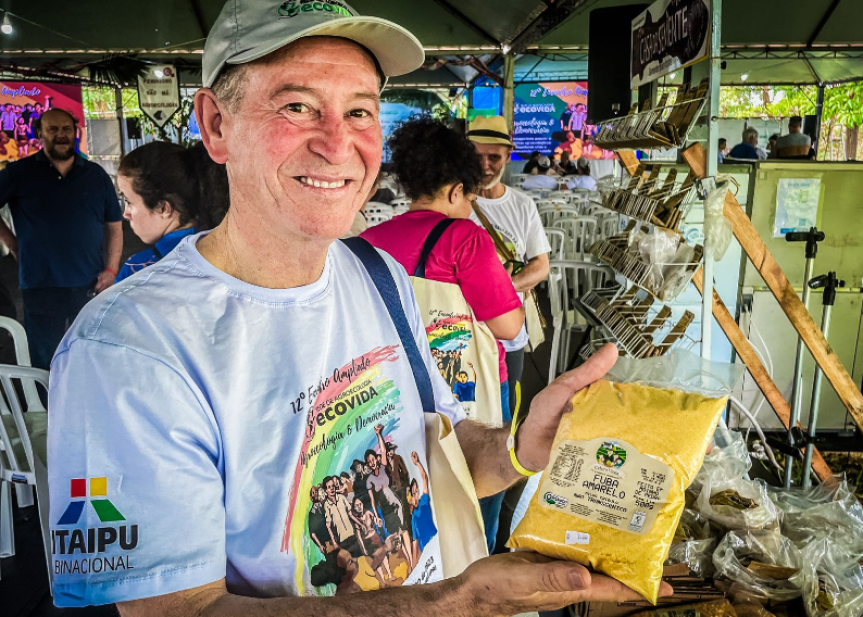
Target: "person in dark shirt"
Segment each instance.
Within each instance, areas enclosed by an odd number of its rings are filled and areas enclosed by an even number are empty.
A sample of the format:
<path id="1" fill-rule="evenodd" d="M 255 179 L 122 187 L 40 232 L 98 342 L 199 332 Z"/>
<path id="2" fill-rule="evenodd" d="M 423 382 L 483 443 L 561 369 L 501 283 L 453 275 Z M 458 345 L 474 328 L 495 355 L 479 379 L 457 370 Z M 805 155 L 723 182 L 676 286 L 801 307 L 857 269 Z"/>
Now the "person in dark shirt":
<path id="1" fill-rule="evenodd" d="M 570 131 L 570 125 L 573 114 L 575 111 L 575 104 L 568 104 L 561 115 L 560 120 L 561 131 Z"/>
<path id="2" fill-rule="evenodd" d="M 361 499 L 367 509 L 371 509 L 371 502 L 366 484 L 367 476 L 364 472 L 364 465 L 362 461 L 354 460 L 351 467 L 354 472 L 353 487 L 354 497 Z"/>
<path id="3" fill-rule="evenodd" d="M 68 327 L 91 297 L 112 285 L 117 274 L 123 246 L 122 213 L 115 188 L 108 174 L 97 164 L 87 161 L 75 151 L 76 121 L 70 113 L 56 108 L 44 112 L 36 123 L 37 136 L 42 140 L 43 149 L 34 155 L 11 163 L 0 172 L 0 203 L 9 203 L 16 234 L 0 221 L 0 238 L 19 261 L 19 283 L 23 294 L 25 328 L 33 367 L 48 369 L 53 355 Z"/>
<path id="4" fill-rule="evenodd" d="M 728 153 L 727 157 L 730 158 L 745 160 L 757 160 L 767 157 L 762 157 L 757 148 L 758 137 L 758 133 L 756 129 L 749 127 L 744 130 L 742 136 L 742 142 L 738 144 Z"/>
<path id="5" fill-rule="evenodd" d="M 533 151 L 523 169 L 522 173 L 527 174 L 531 174 L 538 166 L 538 162 L 542 154 L 538 151 Z"/>

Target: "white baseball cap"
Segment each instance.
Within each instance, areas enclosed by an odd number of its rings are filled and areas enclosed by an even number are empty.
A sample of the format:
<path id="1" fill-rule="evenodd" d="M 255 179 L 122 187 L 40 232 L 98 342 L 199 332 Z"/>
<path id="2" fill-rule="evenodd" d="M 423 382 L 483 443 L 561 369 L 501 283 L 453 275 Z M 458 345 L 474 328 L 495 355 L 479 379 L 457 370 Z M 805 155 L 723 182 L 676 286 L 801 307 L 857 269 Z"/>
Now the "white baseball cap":
<path id="1" fill-rule="evenodd" d="M 351 40 L 365 47 L 374 55 L 385 77 L 407 74 L 421 66 L 425 57 L 422 45 L 407 29 L 381 18 L 359 16 L 355 10 L 341 0 L 229 0 L 223 8 L 206 41 L 203 57 L 203 86 L 211 87 L 225 64 L 240 64 L 256 60 L 305 36 L 333 36 Z"/>

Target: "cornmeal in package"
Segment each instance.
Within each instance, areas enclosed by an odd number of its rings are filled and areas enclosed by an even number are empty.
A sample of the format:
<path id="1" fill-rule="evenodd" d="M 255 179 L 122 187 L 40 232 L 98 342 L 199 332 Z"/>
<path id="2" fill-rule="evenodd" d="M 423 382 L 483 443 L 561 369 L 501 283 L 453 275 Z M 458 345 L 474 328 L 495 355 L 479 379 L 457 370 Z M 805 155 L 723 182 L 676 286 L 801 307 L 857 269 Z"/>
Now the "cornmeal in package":
<path id="1" fill-rule="evenodd" d="M 572 412 L 564 415 L 552 446 L 550 462 L 539 481 L 539 488 L 509 542 L 511 548 L 529 549 L 554 558 L 578 562 L 617 579 L 656 604 L 664 563 L 685 505 L 684 492 L 697 474 L 739 371 L 735 366 L 705 361 L 690 353 L 680 351 L 668 357 L 643 360 L 619 359 L 610 378 L 598 381 L 574 395 Z"/>

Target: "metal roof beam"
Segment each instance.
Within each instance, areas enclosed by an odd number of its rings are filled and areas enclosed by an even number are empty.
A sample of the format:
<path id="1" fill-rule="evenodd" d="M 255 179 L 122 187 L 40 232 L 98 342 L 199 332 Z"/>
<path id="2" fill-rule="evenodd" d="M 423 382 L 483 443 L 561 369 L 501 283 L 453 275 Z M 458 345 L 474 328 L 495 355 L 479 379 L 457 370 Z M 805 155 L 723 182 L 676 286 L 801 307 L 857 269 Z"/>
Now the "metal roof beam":
<path id="1" fill-rule="evenodd" d="M 547 8 L 512 41 L 511 48 L 514 53 L 523 53 L 531 45 L 537 42 L 568 19 L 576 9 L 587 2 L 587 0 L 559 0 L 553 4 L 545 3 Z"/>
<path id="2" fill-rule="evenodd" d="M 462 12 L 452 5 L 446 0 L 435 0 L 435 2 L 466 25 L 477 34 L 486 40 L 499 46 L 500 42 L 494 37 L 474 22 Z"/>
<path id="3" fill-rule="evenodd" d="M 832 2 L 818 24 L 807 42 L 807 47 L 811 47 L 815 42 L 817 38 L 821 33 L 842 0 L 834 0 Z"/>

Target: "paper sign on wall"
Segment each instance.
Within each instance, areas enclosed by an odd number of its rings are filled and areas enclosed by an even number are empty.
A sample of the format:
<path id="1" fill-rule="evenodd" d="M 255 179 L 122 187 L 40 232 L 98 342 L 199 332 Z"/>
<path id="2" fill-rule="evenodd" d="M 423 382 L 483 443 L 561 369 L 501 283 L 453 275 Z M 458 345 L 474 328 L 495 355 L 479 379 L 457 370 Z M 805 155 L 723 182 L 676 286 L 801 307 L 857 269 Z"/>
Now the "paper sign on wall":
<path id="1" fill-rule="evenodd" d="M 800 231 L 808 231 L 812 227 L 816 226 L 818 209 L 821 195 L 821 178 L 783 178 L 778 181 L 776 205 L 776 213 L 773 234 L 775 238 L 784 237 L 786 233 Z"/>
<path id="2" fill-rule="evenodd" d="M 179 110 L 180 106 L 178 75 L 176 68 L 171 65 L 151 65 L 143 73 L 138 75 L 138 92 L 140 109 L 155 123 L 161 128 L 165 125 L 172 116 Z"/>

